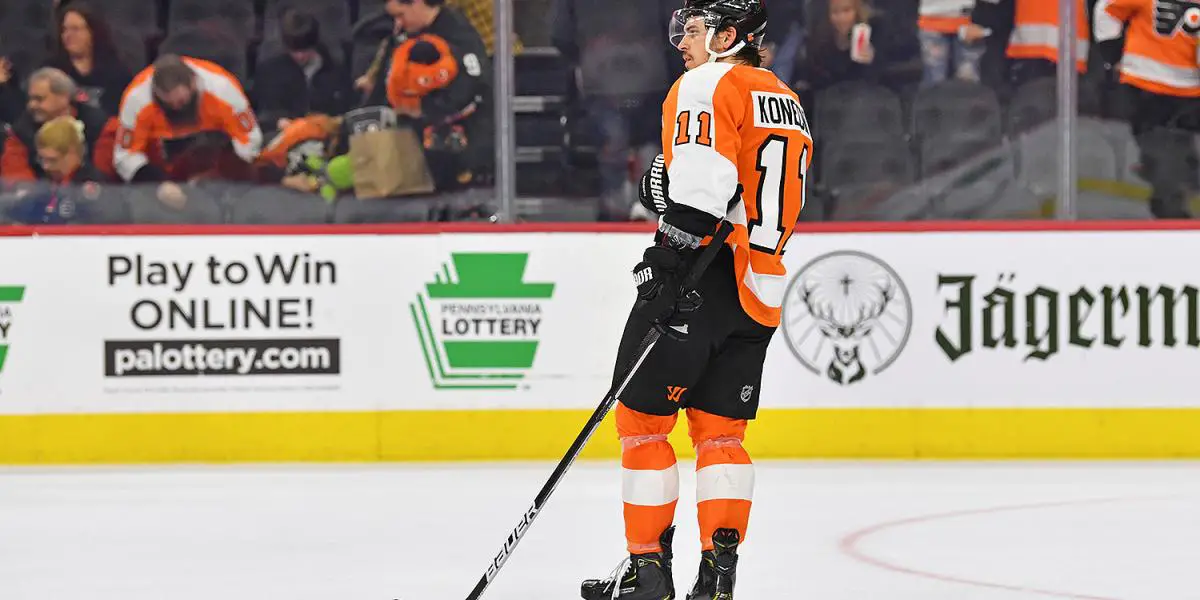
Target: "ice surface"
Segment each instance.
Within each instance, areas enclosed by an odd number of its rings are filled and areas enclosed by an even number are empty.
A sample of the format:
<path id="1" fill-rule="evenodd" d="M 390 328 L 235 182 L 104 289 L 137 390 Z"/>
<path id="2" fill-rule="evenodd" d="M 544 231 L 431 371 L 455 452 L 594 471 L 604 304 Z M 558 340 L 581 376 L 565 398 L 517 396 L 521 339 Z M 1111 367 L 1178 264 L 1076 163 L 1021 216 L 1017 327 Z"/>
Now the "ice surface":
<path id="1" fill-rule="evenodd" d="M 23 469 L 0 469 L 0 600 L 436 600 L 465 598 L 552 468 L 546 464 L 487 464 Z M 836 599 L 992 600 L 1023 598 L 1200 599 L 1195 570 L 1200 524 L 1200 463 L 887 463 L 759 462 L 754 513 L 739 570 L 739 600 Z M 617 463 L 580 463 L 571 472 L 484 597 L 489 600 L 577 599 L 580 579 L 606 575 L 624 556 Z M 677 513 L 676 582 L 682 597 L 698 564 L 692 465 L 681 463 L 681 499 Z"/>

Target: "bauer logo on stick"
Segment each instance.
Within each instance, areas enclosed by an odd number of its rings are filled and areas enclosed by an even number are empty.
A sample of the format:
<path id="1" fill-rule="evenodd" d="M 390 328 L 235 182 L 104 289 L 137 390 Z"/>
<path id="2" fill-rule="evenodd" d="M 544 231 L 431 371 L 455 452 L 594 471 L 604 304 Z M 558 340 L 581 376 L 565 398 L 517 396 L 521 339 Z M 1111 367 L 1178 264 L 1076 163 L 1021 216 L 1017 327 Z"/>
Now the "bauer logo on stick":
<path id="1" fill-rule="evenodd" d="M 818 257 L 800 269 L 790 285 L 784 298 L 782 330 L 788 346 L 800 362 L 813 373 L 822 374 L 842 386 L 857 383 L 888 368 L 902 352 L 911 333 L 912 311 L 910 296 L 903 282 L 892 268 L 876 257 L 858 251 L 838 251 Z"/>
<path id="2" fill-rule="evenodd" d="M 509 558 L 513 549 L 532 523 L 538 511 L 537 506 L 533 505 L 528 510 L 518 525 L 510 534 L 503 548 L 490 565 L 487 574 L 488 581 L 493 580 L 499 570 Z"/>

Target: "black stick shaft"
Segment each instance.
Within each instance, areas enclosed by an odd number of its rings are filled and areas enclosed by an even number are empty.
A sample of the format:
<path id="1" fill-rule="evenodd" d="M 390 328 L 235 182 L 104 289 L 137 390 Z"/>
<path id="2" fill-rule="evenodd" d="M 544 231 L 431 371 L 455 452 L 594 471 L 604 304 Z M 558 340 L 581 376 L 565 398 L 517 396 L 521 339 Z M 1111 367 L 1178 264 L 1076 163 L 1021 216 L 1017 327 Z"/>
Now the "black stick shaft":
<path id="1" fill-rule="evenodd" d="M 466 600 L 478 600 L 506 562 L 552 494 L 631 380 L 659 340 L 661 333 L 658 328 L 652 326 L 640 343 L 633 362 L 610 390 L 591 416 L 518 523 L 509 535 L 500 551 L 495 557 Z M 681 285 L 683 291 L 694 289 L 700 278 L 714 259 L 732 230 L 732 224 L 722 220 L 720 227 L 709 244 L 702 252 Z"/>

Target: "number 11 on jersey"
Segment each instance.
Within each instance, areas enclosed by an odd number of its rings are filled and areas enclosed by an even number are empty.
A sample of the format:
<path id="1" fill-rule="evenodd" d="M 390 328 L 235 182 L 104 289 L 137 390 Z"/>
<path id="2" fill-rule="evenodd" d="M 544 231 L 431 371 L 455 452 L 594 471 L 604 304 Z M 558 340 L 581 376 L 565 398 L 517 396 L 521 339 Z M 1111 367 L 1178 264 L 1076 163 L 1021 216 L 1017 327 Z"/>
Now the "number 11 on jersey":
<path id="1" fill-rule="evenodd" d="M 792 175 L 789 171 L 787 158 L 789 147 L 789 138 L 772 134 L 766 138 L 758 149 L 756 167 L 760 175 L 755 197 L 755 218 L 748 221 L 747 225 L 750 244 L 753 249 L 771 254 L 782 254 L 783 234 L 788 230 L 783 221 L 787 199 L 787 178 Z M 802 210 L 805 198 L 805 181 L 809 151 L 807 145 L 801 150 L 798 167 L 793 175 L 799 179 L 800 206 Z"/>
<path id="2" fill-rule="evenodd" d="M 785 235 L 790 229 L 783 222 L 789 204 L 788 191 L 798 194 L 800 206 L 796 210 L 797 214 L 803 207 L 805 200 L 805 181 L 809 158 L 809 146 L 805 143 L 800 152 L 797 168 L 793 172 L 788 159 L 791 142 L 800 142 L 778 133 L 771 133 L 764 138 L 757 148 L 755 167 L 759 175 L 752 201 L 754 205 L 754 217 L 747 222 L 748 235 L 751 249 L 774 255 L 783 253 L 783 246 L 786 242 Z M 713 143 L 712 130 L 712 115 L 704 110 L 693 116 L 692 111 L 683 110 L 677 115 L 674 145 L 698 144 L 711 147 Z M 798 189 L 789 185 L 791 176 L 799 180 Z M 754 185 L 747 181 L 743 181 L 745 186 Z M 748 200 L 743 194 L 743 202 Z"/>
<path id="3" fill-rule="evenodd" d="M 696 135 L 692 137 L 691 111 L 685 110 L 680 112 L 677 118 L 677 135 L 674 141 L 675 145 L 681 145 L 693 142 L 705 146 L 712 146 L 711 128 L 712 116 L 708 111 L 700 111 L 697 116 L 698 126 Z"/>

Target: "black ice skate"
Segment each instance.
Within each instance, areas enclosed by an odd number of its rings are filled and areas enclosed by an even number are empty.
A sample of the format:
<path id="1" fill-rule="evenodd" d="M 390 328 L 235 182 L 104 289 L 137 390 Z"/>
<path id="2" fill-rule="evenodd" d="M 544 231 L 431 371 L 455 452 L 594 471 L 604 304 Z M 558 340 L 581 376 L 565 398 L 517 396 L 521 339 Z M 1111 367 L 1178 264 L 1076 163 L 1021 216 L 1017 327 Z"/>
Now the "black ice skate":
<path id="1" fill-rule="evenodd" d="M 581 596 L 586 600 L 674 600 L 675 596 L 671 567 L 672 552 L 671 547 L 674 530 L 673 526 L 665 530 L 659 537 L 663 552 L 628 556 L 605 580 L 587 580 L 582 583 Z"/>
<path id="2" fill-rule="evenodd" d="M 701 561 L 698 574 L 693 587 L 686 600 L 732 600 L 733 596 L 739 539 L 738 531 L 734 529 L 717 529 L 713 536 L 714 550 L 702 552 Z"/>

